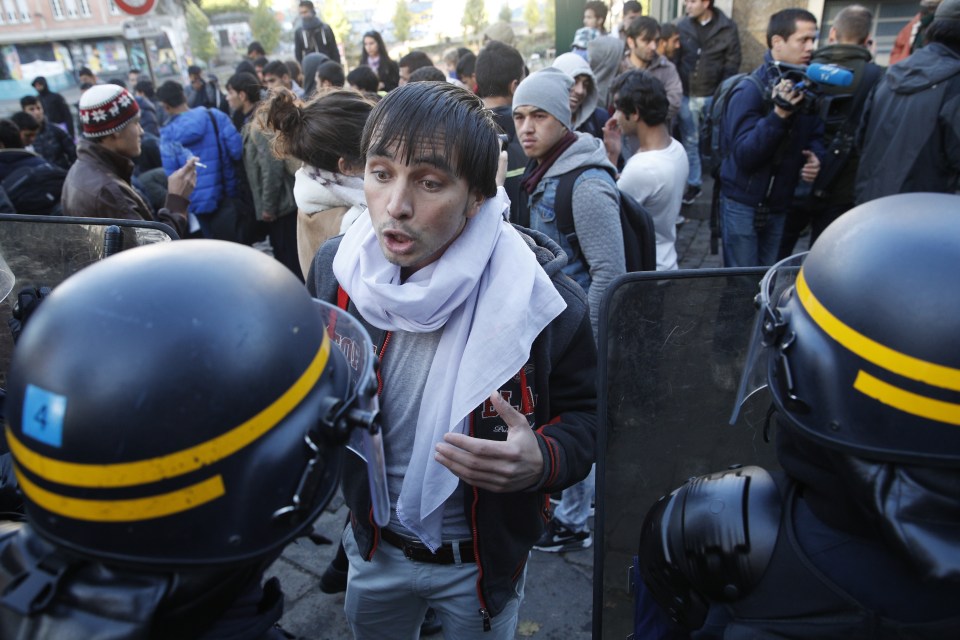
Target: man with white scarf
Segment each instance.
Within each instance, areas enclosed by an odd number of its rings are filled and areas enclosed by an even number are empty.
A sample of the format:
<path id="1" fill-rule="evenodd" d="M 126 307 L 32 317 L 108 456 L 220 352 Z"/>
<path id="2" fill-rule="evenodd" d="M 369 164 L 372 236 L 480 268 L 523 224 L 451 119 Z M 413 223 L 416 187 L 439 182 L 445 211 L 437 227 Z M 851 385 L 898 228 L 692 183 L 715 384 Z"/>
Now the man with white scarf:
<path id="1" fill-rule="evenodd" d="M 352 515 L 342 539 L 350 562 L 345 610 L 355 638 L 416 638 L 426 608 L 435 608 L 447 638 L 513 639 L 529 551 L 542 532 L 547 496 L 584 478 L 593 462 L 596 430 L 596 354 L 583 290 L 561 272 L 566 258 L 558 246 L 542 234 L 511 226 L 504 220 L 510 204 L 496 181 L 499 146 L 494 118 L 475 95 L 447 83 L 411 83 L 387 95 L 371 113 L 361 144 L 366 161 L 364 188 L 369 209 L 344 235 L 325 242 L 315 258 L 307 284 L 315 296 L 344 306 L 364 322 L 377 346 L 391 516 L 386 528 L 373 524 L 365 470 L 361 459 L 348 455 L 343 477 L 344 493 Z"/>

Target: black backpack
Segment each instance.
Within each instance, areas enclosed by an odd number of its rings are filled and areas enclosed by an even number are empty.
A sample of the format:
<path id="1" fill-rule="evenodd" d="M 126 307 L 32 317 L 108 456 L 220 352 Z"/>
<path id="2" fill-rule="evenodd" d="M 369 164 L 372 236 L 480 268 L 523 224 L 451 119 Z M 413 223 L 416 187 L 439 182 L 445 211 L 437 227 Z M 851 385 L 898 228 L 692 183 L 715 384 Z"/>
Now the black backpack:
<path id="1" fill-rule="evenodd" d="M 725 111 L 731 95 L 733 91 L 745 78 L 752 82 L 763 95 L 764 87 L 756 77 L 750 72 L 742 72 L 729 77 L 720 83 L 714 93 L 710 108 L 706 111 L 699 133 L 700 149 L 703 172 L 718 178 L 721 164 L 724 158 L 729 154 L 729 150 L 724 148 L 722 134 Z"/>
<path id="2" fill-rule="evenodd" d="M 15 169 L 0 183 L 18 214 L 39 215 L 59 215 L 61 211 L 61 196 L 67 172 L 62 168 L 47 162 L 41 164 Z"/>
<path id="3" fill-rule="evenodd" d="M 656 242 L 652 218 L 648 211 L 634 198 L 618 188 L 620 206 L 619 211 L 624 244 L 625 264 L 627 272 L 656 270 Z M 574 183 L 583 172 L 593 167 L 580 167 L 560 176 L 556 192 L 555 209 L 556 220 L 559 232 L 565 236 L 576 254 L 570 257 L 571 261 L 580 257 L 580 250 L 573 222 L 572 203 Z M 611 170 L 611 177 L 616 177 Z"/>

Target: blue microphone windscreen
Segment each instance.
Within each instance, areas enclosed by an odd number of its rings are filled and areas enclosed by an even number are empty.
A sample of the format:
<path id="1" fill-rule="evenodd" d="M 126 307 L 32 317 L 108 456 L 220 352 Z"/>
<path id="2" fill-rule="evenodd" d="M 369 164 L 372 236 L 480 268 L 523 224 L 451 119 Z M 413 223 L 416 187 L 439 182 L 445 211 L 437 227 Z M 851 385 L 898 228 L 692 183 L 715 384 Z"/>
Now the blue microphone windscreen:
<path id="1" fill-rule="evenodd" d="M 807 69 L 807 75 L 814 81 L 820 84 L 842 87 L 850 86 L 853 81 L 853 75 L 852 71 L 844 67 L 832 64 L 811 63 Z"/>

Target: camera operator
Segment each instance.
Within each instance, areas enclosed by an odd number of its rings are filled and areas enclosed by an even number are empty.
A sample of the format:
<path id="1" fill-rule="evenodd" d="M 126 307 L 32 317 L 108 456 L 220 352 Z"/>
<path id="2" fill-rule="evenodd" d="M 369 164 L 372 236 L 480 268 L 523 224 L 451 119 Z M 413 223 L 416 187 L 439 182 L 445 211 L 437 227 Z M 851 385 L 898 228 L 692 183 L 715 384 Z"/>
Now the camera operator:
<path id="1" fill-rule="evenodd" d="M 849 70 L 852 80 L 847 84 L 820 87 L 824 95 L 817 108 L 824 120 L 826 154 L 823 165 L 807 196 L 797 198 L 787 216 L 784 234 L 781 242 L 779 260 L 790 255 L 801 233 L 809 225 L 811 229 L 810 244 L 814 242 L 831 222 L 854 206 L 854 189 L 859 161 L 859 153 L 854 142 L 868 96 L 883 76 L 886 69 L 873 63 L 870 49 L 873 14 L 862 5 L 849 5 L 838 13 L 829 32 L 828 44 L 815 51 L 812 58 L 814 63 L 837 65 Z"/>
<path id="2" fill-rule="evenodd" d="M 752 78 L 740 82 L 731 92 L 724 117 L 722 130 L 723 146 L 731 151 L 722 161 L 720 206 L 724 267 L 741 267 L 773 264 L 777 256 L 788 210 L 799 181 L 811 184 L 817 176 L 825 151 L 822 144 L 823 124 L 817 115 L 808 112 L 804 105 L 810 101 L 792 79 L 785 79 L 777 63 L 806 66 L 811 60 L 817 33 L 816 17 L 804 9 L 785 9 L 771 16 L 767 31 L 768 50 L 765 54 L 763 64 L 751 73 Z"/>

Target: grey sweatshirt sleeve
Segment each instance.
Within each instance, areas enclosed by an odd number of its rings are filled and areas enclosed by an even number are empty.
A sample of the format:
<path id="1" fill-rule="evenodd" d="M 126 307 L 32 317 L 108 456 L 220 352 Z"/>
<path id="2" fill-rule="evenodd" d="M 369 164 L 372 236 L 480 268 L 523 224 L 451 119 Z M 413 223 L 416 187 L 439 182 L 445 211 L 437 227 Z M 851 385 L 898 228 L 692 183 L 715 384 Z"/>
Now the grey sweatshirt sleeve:
<path id="1" fill-rule="evenodd" d="M 625 262 L 622 231 L 619 212 L 619 195 L 612 180 L 580 176 L 574 184 L 572 208 L 574 225 L 582 253 L 589 267 L 591 283 L 588 293 L 588 301 L 591 324 L 595 340 L 598 333 L 599 307 L 601 299 L 607 287 L 616 277 L 625 273 Z"/>

